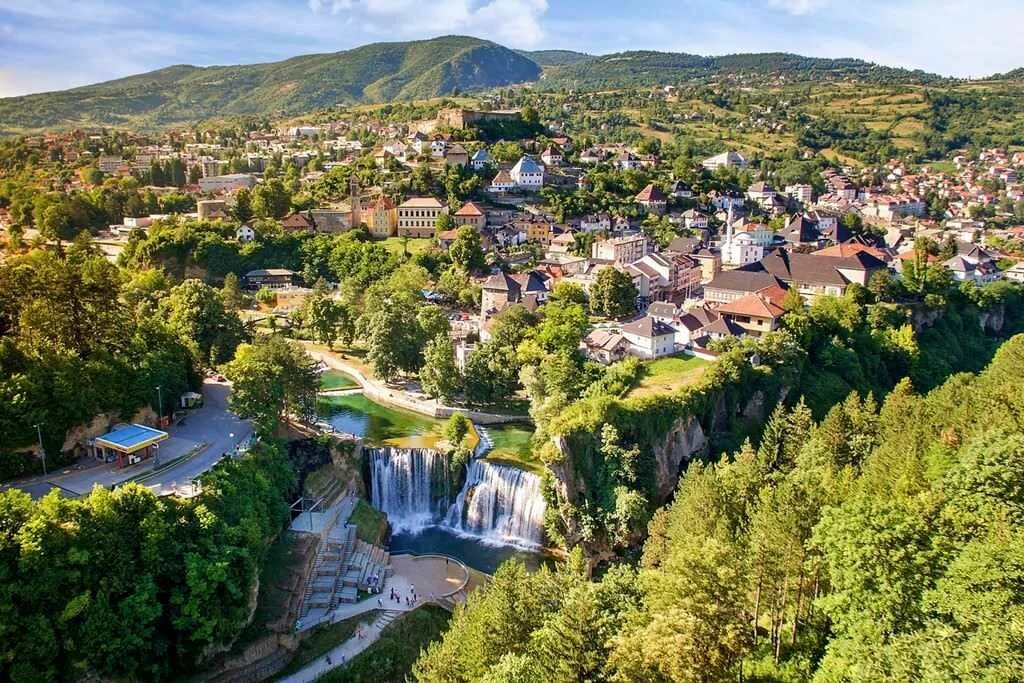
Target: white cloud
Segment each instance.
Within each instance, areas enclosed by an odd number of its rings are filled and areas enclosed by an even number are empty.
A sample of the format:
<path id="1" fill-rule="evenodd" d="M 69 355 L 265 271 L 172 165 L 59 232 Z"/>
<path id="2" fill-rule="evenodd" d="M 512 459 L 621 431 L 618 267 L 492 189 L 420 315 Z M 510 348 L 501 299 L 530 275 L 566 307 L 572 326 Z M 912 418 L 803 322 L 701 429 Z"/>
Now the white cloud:
<path id="1" fill-rule="evenodd" d="M 795 15 L 806 15 L 823 9 L 830 4 L 830 0 L 768 0 L 769 5 L 778 8 Z"/>
<path id="2" fill-rule="evenodd" d="M 308 0 L 308 7 L 318 15 L 342 18 L 346 23 L 358 25 L 370 34 L 406 37 L 425 37 L 442 33 L 463 33 L 491 39 L 518 47 L 537 46 L 545 36 L 541 21 L 548 8 L 548 0 L 487 0 L 482 3 L 471 0 L 434 0 L 430 2 L 419 0 Z"/>

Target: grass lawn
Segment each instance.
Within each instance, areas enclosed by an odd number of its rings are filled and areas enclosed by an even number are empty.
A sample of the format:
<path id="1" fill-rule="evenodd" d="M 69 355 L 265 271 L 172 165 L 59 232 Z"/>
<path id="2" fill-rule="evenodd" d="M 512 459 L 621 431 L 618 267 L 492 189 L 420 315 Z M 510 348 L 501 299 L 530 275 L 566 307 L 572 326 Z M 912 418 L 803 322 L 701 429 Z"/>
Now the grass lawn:
<path id="1" fill-rule="evenodd" d="M 325 674 L 318 680 L 324 683 L 399 683 L 409 680 L 412 667 L 423 649 L 432 642 L 439 640 L 447 628 L 451 615 L 441 607 L 426 605 L 405 614 L 396 620 L 383 631 L 379 639 L 358 655 L 346 666 L 335 669 Z"/>
<path id="2" fill-rule="evenodd" d="M 491 462 L 511 464 L 536 473 L 542 472 L 544 466 L 534 455 L 531 442 L 534 431 L 530 425 L 509 424 L 489 426 L 487 428 L 494 444 L 493 450 L 487 454 L 486 459 Z"/>
<path id="3" fill-rule="evenodd" d="M 928 161 L 926 164 L 929 168 L 931 172 L 938 172 L 952 174 L 956 172 L 957 168 L 954 162 L 950 161 L 946 161 Z"/>
<path id="4" fill-rule="evenodd" d="M 308 636 L 303 639 L 290 662 L 277 676 L 282 678 L 298 671 L 311 662 L 355 635 L 359 623 L 369 623 L 376 619 L 378 611 L 372 610 L 332 624 L 322 624 L 313 628 Z"/>
<path id="5" fill-rule="evenodd" d="M 359 539 L 371 544 L 378 544 L 386 528 L 386 515 L 375 509 L 364 500 L 360 499 L 349 518 L 349 522 L 356 525 L 356 532 Z"/>
<path id="6" fill-rule="evenodd" d="M 682 355 L 674 355 L 648 362 L 643 365 L 644 371 L 639 383 L 627 396 L 635 396 L 654 395 L 674 392 L 697 381 L 703 374 L 709 362 L 700 358 Z"/>
<path id="7" fill-rule="evenodd" d="M 320 390 L 333 390 L 355 388 L 359 386 L 353 378 L 341 371 L 332 369 L 328 369 L 321 375 L 320 386 Z"/>
<path id="8" fill-rule="evenodd" d="M 400 237 L 389 237 L 379 242 L 392 253 L 401 255 L 405 249 L 410 256 L 425 251 L 431 247 L 433 240 L 429 238 L 410 238 L 406 240 Z"/>

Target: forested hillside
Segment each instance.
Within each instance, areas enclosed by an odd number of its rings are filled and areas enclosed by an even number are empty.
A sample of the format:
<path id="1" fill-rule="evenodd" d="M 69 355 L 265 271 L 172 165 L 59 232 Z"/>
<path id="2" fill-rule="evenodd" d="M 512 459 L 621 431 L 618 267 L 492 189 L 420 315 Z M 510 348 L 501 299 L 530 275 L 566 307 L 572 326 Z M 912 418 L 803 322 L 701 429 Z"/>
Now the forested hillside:
<path id="1" fill-rule="evenodd" d="M 587 61 L 595 58 L 594 55 L 568 50 L 541 50 L 533 51 L 519 50 L 518 52 L 543 67 L 555 67 Z"/>
<path id="2" fill-rule="evenodd" d="M 784 53 L 740 54 L 711 57 L 690 54 L 647 51 L 632 51 L 599 56 L 589 60 L 566 64 L 545 72 L 540 84 L 543 88 L 555 90 L 570 88 L 582 90 L 673 84 L 692 79 L 716 76 L 741 75 L 769 76 L 806 81 L 847 79 L 866 82 L 895 82 L 919 84 L 941 81 L 943 77 L 923 72 L 883 66 L 856 59 L 823 59 Z"/>
<path id="3" fill-rule="evenodd" d="M 65 91 L 12 98 L 0 99 L 0 131 L 77 126 L 120 126 L 150 127 L 178 124 L 231 115 L 290 115 L 339 104 L 419 99 L 536 80 L 541 68 L 528 58 L 492 42 L 467 37 L 449 36 L 427 40 L 398 43 L 378 43 L 330 54 L 305 55 L 278 62 L 254 65 L 201 67 L 179 65 L 136 76 Z"/>
<path id="4" fill-rule="evenodd" d="M 680 391 L 632 397 L 618 383 L 596 384 L 560 411 L 537 418 L 538 427 L 540 455 L 556 475 L 549 481 L 547 523 L 549 537 L 568 549 L 579 545 L 590 559 L 604 559 L 628 552 L 643 540 L 649 515 L 668 498 L 686 459 L 738 448 L 746 437 L 757 437 L 773 405 L 801 403 L 812 418 L 820 419 L 852 392 L 881 399 L 906 376 L 922 391 L 938 385 L 954 372 L 980 370 L 1006 335 L 1024 331 L 1021 288 L 1006 281 L 981 290 L 971 287 L 947 292 L 938 316 L 912 299 L 930 295 L 900 288 L 923 286 L 924 279 L 942 276 L 942 272 L 929 266 L 897 283 L 893 282 L 874 293 L 861 290 L 843 298 L 821 298 L 806 310 L 790 311 L 780 332 L 735 342 L 697 382 Z M 986 333 L 982 318 L 994 313 L 1003 320 L 1001 332 Z M 914 318 L 933 316 L 932 324 L 915 329 Z M 949 284 L 931 284 L 944 292 Z"/>
<path id="5" fill-rule="evenodd" d="M 489 41 L 463 36 L 448 36 L 419 41 L 371 44 L 335 53 L 306 55 L 264 64 L 201 67 L 176 65 L 134 76 L 69 90 L 0 99 L 0 134 L 79 126 L 153 128 L 193 123 L 217 117 L 240 116 L 289 116 L 341 105 L 415 100 L 535 82 L 539 89 L 551 91 L 587 91 L 730 81 L 774 86 L 792 84 L 835 82 L 881 85 L 947 87 L 961 82 L 924 72 L 884 66 L 851 58 L 825 59 L 786 53 L 738 54 L 710 57 L 684 53 L 633 51 L 597 56 L 566 50 L 512 50 Z M 998 78 L 1016 78 L 1015 71 Z"/>
<path id="6" fill-rule="evenodd" d="M 674 502 L 654 515 L 638 569 L 616 564 L 597 579 L 588 579 L 579 557 L 554 570 L 528 575 L 516 563 L 503 566 L 488 591 L 472 596 L 467 606 L 458 610 L 443 641 L 429 648 L 414 670 L 421 681 L 532 680 L 708 681 L 757 680 L 903 681 L 908 680 L 1015 680 L 1024 664 L 1021 647 L 1024 619 L 1024 399 L 1024 336 L 1005 343 L 989 367 L 979 375 L 956 375 L 926 394 L 917 394 L 905 380 L 882 402 L 855 392 L 816 423 L 804 402 L 774 411 L 757 446 L 749 443 L 709 464 L 693 464 L 680 483 Z"/>

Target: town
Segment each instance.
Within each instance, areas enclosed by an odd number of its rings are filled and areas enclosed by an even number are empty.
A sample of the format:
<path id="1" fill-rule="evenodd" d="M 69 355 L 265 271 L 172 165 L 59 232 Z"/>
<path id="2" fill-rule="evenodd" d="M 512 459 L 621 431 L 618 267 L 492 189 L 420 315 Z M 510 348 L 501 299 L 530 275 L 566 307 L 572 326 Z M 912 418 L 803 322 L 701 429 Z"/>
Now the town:
<path id="1" fill-rule="evenodd" d="M 132 149 L 131 155 L 105 153 L 103 132 L 29 137 L 24 144 L 84 169 L 62 187 L 69 194 L 126 180 L 140 192 L 116 223 L 103 226 L 94 239 L 113 259 L 131 242 L 189 220 L 222 234 L 227 228 L 239 245 L 291 235 L 335 235 L 353 231 L 406 250 L 447 250 L 460 239 L 482 250 L 491 266 L 464 272 L 464 286 L 481 292 L 433 292 L 453 316 L 463 315 L 452 334 L 463 367 L 477 340 L 488 340 L 490 320 L 513 303 L 535 311 L 560 282 L 576 285 L 589 296 L 595 286 L 615 292 L 610 307 L 591 303 L 590 312 L 601 317 L 582 341 L 586 356 L 606 364 L 630 355 L 647 360 L 681 352 L 714 359 L 714 341 L 775 331 L 786 312 L 786 295 L 794 291 L 807 305 L 819 296 L 842 296 L 850 285 L 885 288 L 909 269 L 940 263 L 952 282 L 982 285 L 1002 278 L 1024 283 L 1024 220 L 1023 153 L 984 148 L 971 158 L 960 153 L 937 168 L 892 160 L 873 168 L 828 167 L 799 181 L 776 187 L 771 179 L 741 183 L 759 175 L 740 151 L 730 150 L 694 162 L 681 173 L 655 152 L 621 144 L 591 144 L 583 148 L 554 120 L 544 127 L 512 110 L 494 111 L 440 108 L 434 118 L 398 124 L 371 119 L 250 131 L 232 144 L 187 140 L 177 133 L 158 141 L 129 134 L 114 135 L 117 146 Z M 246 288 L 289 299 L 274 310 L 284 321 L 316 283 L 283 263 L 263 260 L 260 268 L 242 274 Z M 491 144 L 466 134 L 472 124 L 489 123 L 524 128 L 532 121 L 536 136 Z M 0 223 L 19 232 L 18 206 L 0 210 Z M 615 186 L 593 208 L 585 203 L 597 183 Z M 180 210 L 146 213 L 153 204 Z M 479 308 L 466 309 L 467 298 L 479 298 Z M 360 177 L 379 182 L 361 186 Z"/>

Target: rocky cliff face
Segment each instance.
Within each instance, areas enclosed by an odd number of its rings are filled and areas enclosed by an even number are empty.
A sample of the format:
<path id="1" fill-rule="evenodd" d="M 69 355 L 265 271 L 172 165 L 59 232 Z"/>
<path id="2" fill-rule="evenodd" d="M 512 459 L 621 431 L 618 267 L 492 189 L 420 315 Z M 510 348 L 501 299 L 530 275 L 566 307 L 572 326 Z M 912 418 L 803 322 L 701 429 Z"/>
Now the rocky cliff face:
<path id="1" fill-rule="evenodd" d="M 998 306 L 990 310 L 979 312 L 979 322 L 983 331 L 987 333 L 998 334 L 1002 332 L 1005 322 L 1005 306 Z"/>
<path id="2" fill-rule="evenodd" d="M 709 442 L 702 426 L 695 416 L 677 420 L 661 442 L 654 449 L 653 455 L 656 465 L 656 485 L 659 500 L 665 500 L 670 496 L 676 487 L 683 464 L 694 458 L 706 454 Z"/>
<path id="3" fill-rule="evenodd" d="M 997 305 L 987 310 L 977 310 L 978 322 L 981 329 L 987 334 L 1001 334 L 1005 323 L 1005 306 Z M 911 321 L 916 333 L 925 328 L 930 327 L 943 318 L 946 313 L 945 309 L 928 309 L 923 306 L 916 306 L 913 311 Z"/>
<path id="4" fill-rule="evenodd" d="M 80 447 L 84 443 L 108 432 L 113 425 L 122 422 L 116 415 L 101 413 L 93 418 L 90 422 L 73 426 L 65 435 L 65 440 L 61 448 L 62 452 L 69 452 L 79 450 L 84 453 L 85 449 Z M 156 424 L 156 411 L 147 406 L 137 411 L 126 423 L 137 423 L 152 426 Z"/>

